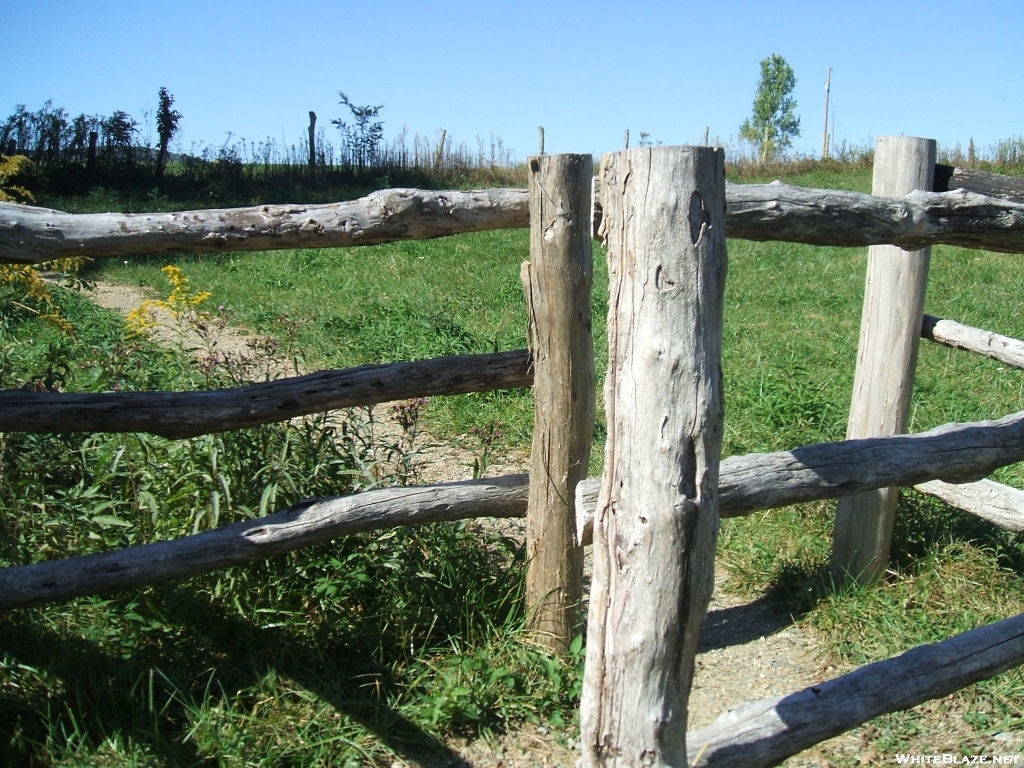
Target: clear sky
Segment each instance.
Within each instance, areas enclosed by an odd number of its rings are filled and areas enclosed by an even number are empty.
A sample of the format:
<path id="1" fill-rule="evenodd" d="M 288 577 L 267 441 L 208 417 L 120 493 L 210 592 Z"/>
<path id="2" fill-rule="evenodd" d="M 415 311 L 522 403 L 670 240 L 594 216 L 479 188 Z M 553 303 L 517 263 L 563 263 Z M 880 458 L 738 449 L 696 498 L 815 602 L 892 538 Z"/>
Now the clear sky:
<path id="1" fill-rule="evenodd" d="M 223 142 L 229 133 L 247 138 L 298 141 L 313 109 L 322 123 L 344 114 L 336 93 L 343 89 L 357 104 L 381 104 L 388 139 L 403 127 L 434 137 L 440 128 L 472 145 L 494 132 L 523 159 L 537 150 L 537 125 L 545 126 L 547 152 L 604 152 L 621 148 L 625 128 L 668 144 L 699 143 L 706 127 L 726 145 L 750 112 L 762 58 L 781 53 L 795 70 L 802 131 L 793 148 L 815 155 L 821 148 L 825 75 L 831 65 L 836 139 L 864 145 L 879 135 L 903 133 L 986 147 L 998 139 L 1024 134 L 1024 0 L 843 1 L 559 2 L 406 2 L 402 0 L 278 2 L 1 0 L 0 109 L 6 117 L 18 103 L 35 110 L 48 98 L 71 113 L 108 114 L 120 108 L 138 117 L 155 106 L 158 88 L 166 85 L 183 117 L 179 144 Z"/>

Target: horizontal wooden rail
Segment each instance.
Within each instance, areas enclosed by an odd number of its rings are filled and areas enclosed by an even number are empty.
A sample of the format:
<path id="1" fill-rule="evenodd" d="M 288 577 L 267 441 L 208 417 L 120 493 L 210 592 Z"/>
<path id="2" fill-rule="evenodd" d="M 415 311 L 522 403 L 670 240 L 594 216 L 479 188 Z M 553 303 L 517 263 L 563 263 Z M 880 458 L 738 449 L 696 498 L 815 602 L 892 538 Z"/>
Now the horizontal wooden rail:
<path id="1" fill-rule="evenodd" d="M 444 357 L 417 361 L 325 371 L 238 388 L 192 392 L 130 392 L 87 394 L 37 392 L 18 390 L 0 392 L 0 432 L 64 433 L 71 432 L 148 432 L 170 438 L 182 438 L 264 424 L 331 410 L 418 397 L 449 395 L 531 386 L 533 374 L 527 349 L 489 354 Z"/>
<path id="2" fill-rule="evenodd" d="M 742 765 L 746 768 L 758 768 L 777 765 L 786 758 L 883 714 L 909 709 L 924 702 L 944 696 L 1024 663 L 1024 614 L 991 625 L 980 627 L 935 644 L 919 646 L 893 658 L 865 665 L 845 675 L 786 696 L 747 703 L 722 715 L 712 725 L 686 734 L 690 764 L 696 768 Z"/>
<path id="3" fill-rule="evenodd" d="M 0 609 L 9 609 L 96 593 L 129 589 L 205 573 L 266 558 L 366 530 L 479 517 L 520 517 L 525 515 L 528 489 L 527 475 L 437 485 L 379 489 L 348 496 L 305 501 L 268 517 L 241 522 L 187 537 L 63 560 L 0 569 Z"/>
<path id="4" fill-rule="evenodd" d="M 1024 204 L 1024 178 L 1010 176 L 972 169 L 960 168 L 942 164 L 936 165 L 933 191 L 942 192 L 959 189 L 995 197 L 999 197 Z"/>
<path id="5" fill-rule="evenodd" d="M 526 513 L 529 476 L 515 475 L 481 481 L 372 491 L 347 497 L 306 501 L 278 514 L 171 541 L 127 548 L 117 551 L 0 570 L 0 608 L 11 608 L 190 576 L 286 552 L 346 534 L 372 528 L 476 517 L 523 517 Z M 842 495 L 892 485 L 910 485 L 940 478 L 965 482 L 985 476 L 995 468 L 1024 459 L 1024 412 L 995 421 L 946 425 L 925 433 L 810 445 L 787 452 L 734 456 L 721 461 L 719 478 L 720 514 L 724 517 L 742 516 L 757 510 Z M 584 529 L 581 542 L 587 544 L 600 478 L 591 478 L 577 485 L 577 510 Z"/>
<path id="6" fill-rule="evenodd" d="M 923 493 L 934 496 L 952 506 L 975 515 L 1013 532 L 1024 532 L 1024 491 L 989 480 L 984 479 L 974 483 L 952 484 L 937 480 L 915 485 L 915 489 Z"/>
<path id="7" fill-rule="evenodd" d="M 99 258 L 133 255 L 163 255 L 181 252 L 206 253 L 368 245 L 400 240 L 426 239 L 461 233 L 529 226 L 529 207 L 526 189 L 494 189 L 470 191 L 428 191 L 409 189 L 380 190 L 358 200 L 321 205 L 264 205 L 256 207 L 139 214 L 69 214 L 47 209 L 0 202 L 0 263 L 38 263 L 71 256 Z"/>
<path id="8" fill-rule="evenodd" d="M 810 445 L 783 452 L 734 456 L 722 460 L 719 477 L 719 510 L 722 517 L 744 516 L 758 510 L 842 496 L 888 486 L 909 486 L 937 479 L 959 483 L 971 482 L 985 477 L 995 469 L 1024 459 L 1024 411 L 997 420 L 960 424 L 947 424 L 923 433 L 859 439 Z M 577 529 L 584 545 L 592 539 L 592 518 L 600 482 L 598 478 L 590 478 L 577 486 Z"/>
<path id="9" fill-rule="evenodd" d="M 977 353 L 1016 368 L 1024 369 L 1024 343 L 1016 339 L 929 315 L 924 315 L 921 334 L 925 338 L 944 345 Z"/>
<path id="10" fill-rule="evenodd" d="M 729 237 L 761 241 L 786 241 L 825 246 L 861 246 L 890 244 L 911 250 L 942 244 L 1012 253 L 1024 252 L 1024 205 L 960 190 L 943 193 L 916 191 L 904 198 L 888 198 L 847 191 L 801 188 L 775 182 L 767 185 L 728 185 L 726 231 Z"/>
<path id="11" fill-rule="evenodd" d="M 266 206 L 159 214 L 73 214 L 0 202 L 0 263 L 37 263 L 68 256 L 100 258 L 139 254 L 201 253 L 368 245 L 398 240 L 431 238 L 458 233 L 529 226 L 528 193 L 526 189 L 497 189 L 468 192 L 437 192 L 399 189 L 379 191 L 357 201 L 315 206 Z M 913 250 L 937 243 L 1009 253 L 1024 252 L 1024 204 L 958 190 L 943 193 L 915 192 L 905 198 L 886 198 L 848 191 L 802 188 L 776 182 L 765 185 L 727 185 L 726 231 L 729 237 L 762 241 L 786 241 L 844 248 L 888 243 Z"/>

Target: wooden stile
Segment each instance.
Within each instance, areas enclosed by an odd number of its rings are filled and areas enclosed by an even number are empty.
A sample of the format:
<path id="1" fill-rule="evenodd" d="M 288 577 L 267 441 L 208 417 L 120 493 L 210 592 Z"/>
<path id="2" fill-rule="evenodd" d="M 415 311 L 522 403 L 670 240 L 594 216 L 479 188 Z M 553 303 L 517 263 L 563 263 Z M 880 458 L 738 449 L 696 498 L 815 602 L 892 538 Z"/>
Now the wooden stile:
<path id="1" fill-rule="evenodd" d="M 578 628 L 583 576 L 583 551 L 575 535 L 575 485 L 586 477 L 595 420 L 595 372 L 591 317 L 592 254 L 590 229 L 592 158 L 588 154 L 541 155 L 528 159 L 531 223 L 530 260 L 522 265 L 522 278 L 530 316 L 531 353 L 534 361 L 535 418 L 531 459 L 531 483 L 526 527 L 528 564 L 526 595 L 532 632 L 539 643 L 555 652 L 564 652 Z"/>
<path id="2" fill-rule="evenodd" d="M 898 434 L 906 431 L 922 323 L 931 249 L 909 252 L 888 244 L 869 248 L 865 295 L 853 395 L 846 437 L 851 438 Z M 832 554 L 832 574 L 837 583 L 852 578 L 861 583 L 871 583 L 886 570 L 898 491 L 892 487 L 843 498 L 838 503 Z M 890 136 L 877 139 L 872 194 L 893 197 L 932 188 L 936 151 L 935 140 Z"/>
<path id="3" fill-rule="evenodd" d="M 605 395 L 608 426 L 605 467 L 595 519 L 594 566 L 588 626 L 587 658 L 581 704 L 581 741 L 584 766 L 686 765 L 687 707 L 698 637 L 712 591 L 717 524 L 717 487 L 722 428 L 721 340 L 726 269 L 724 152 L 702 147 L 658 147 L 629 150 L 605 156 L 602 163 L 604 223 L 610 277 L 609 362 Z"/>

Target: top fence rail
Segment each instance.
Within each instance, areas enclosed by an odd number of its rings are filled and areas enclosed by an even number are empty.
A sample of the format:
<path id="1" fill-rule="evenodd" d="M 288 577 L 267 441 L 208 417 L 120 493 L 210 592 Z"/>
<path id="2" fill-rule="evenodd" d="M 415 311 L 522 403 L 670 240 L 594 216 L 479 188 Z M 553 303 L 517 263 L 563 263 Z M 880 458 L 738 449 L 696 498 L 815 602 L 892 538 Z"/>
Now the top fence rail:
<path id="1" fill-rule="evenodd" d="M 494 189 L 470 191 L 433 191 L 394 189 L 378 191 L 358 200 L 322 205 L 273 205 L 154 214 L 68 214 L 48 209 L 0 202 L 0 263 L 38 263 L 71 256 L 96 258 L 188 252 L 205 253 L 356 246 L 529 226 L 529 201 L 526 189 Z M 1024 252 L 1024 203 L 1017 193 L 1021 183 L 1000 176 L 959 169 L 940 174 L 943 190 L 960 183 L 961 187 L 941 192 L 917 191 L 904 198 L 888 198 L 847 191 L 792 187 L 778 182 L 761 185 L 728 184 L 726 194 L 726 235 L 734 238 L 846 247 L 889 244 L 911 249 L 942 244 L 1010 253 Z M 969 190 L 983 188 L 987 195 Z"/>

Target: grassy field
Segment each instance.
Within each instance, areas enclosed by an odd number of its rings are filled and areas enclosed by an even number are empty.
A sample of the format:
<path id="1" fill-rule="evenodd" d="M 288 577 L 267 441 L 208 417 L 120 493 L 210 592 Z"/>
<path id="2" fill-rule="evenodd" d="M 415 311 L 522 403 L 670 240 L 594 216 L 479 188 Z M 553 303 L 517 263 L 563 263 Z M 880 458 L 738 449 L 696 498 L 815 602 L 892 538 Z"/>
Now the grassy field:
<path id="1" fill-rule="evenodd" d="M 245 754 L 265 754 L 265 764 L 324 765 L 391 760 L 451 732 L 487 733 L 523 721 L 545 722 L 571 739 L 580 660 L 554 661 L 520 641 L 522 552 L 500 537 L 484 546 L 458 526 L 371 537 L 175 586 L 12 613 L 0 619 L 1 731 L 30 765 L 243 765 Z M 529 250 L 526 230 L 343 250 L 305 250 L 172 259 L 235 323 L 276 336 L 290 327 L 311 368 L 524 347 L 527 316 L 517 273 Z M 826 578 L 834 503 L 802 505 L 723 523 L 719 550 L 737 591 L 771 596 L 821 634 L 838 667 L 860 664 L 1024 610 L 1024 541 L 910 491 L 901 497 L 889 577 L 871 589 L 835 592 Z M 263 477 L 221 519 L 254 512 L 272 484 L 279 504 L 357 476 L 373 447 L 352 437 L 341 454 L 326 452 L 321 432 L 293 436 L 267 429 L 237 437 L 172 443 L 138 438 L 101 439 L 93 451 L 76 438 L 7 438 L 5 462 L 15 449 L 72 457 L 66 479 L 45 477 L 35 464 L 3 479 L 12 489 L 30 488 L 31 504 L 4 500 L 6 562 L 22 562 L 188 531 L 216 487 L 211 461 L 234 466 L 231 489 L 246 487 L 246 477 Z M 867 250 L 730 241 L 724 352 L 727 456 L 843 438 L 853 376 Z M 1024 738 L 1024 677 L 1011 672 L 919 711 L 879 719 L 861 731 L 865 744 L 878 751 L 984 749 L 1003 731 Z M 948 422 L 991 418 L 1024 409 L 1024 374 L 991 361 L 922 342 L 912 409 L 913 432 Z M 1023 257 L 938 247 L 933 250 L 927 312 L 1022 338 Z M 471 429 L 500 421 L 509 447 L 528 447 L 533 411 L 529 391 L 432 399 L 423 420 L 431 433 L 457 442 Z M 47 355 L 88 360 L 95 346 L 125 356 L 119 330 L 70 298 L 79 325 L 107 329 L 59 343 L 25 319 L 9 322 L 10 378 L 46 370 Z M 137 486 L 147 483 L 151 496 L 175 500 L 146 530 L 75 519 L 75 501 L 95 486 L 89 504 L 140 497 Z M 96 263 L 89 278 L 151 286 L 166 295 L 162 258 Z M 789 175 L 788 183 L 869 190 L 870 170 L 832 167 Z M 120 374 L 126 387 L 180 380 L 183 360 L 145 347 L 154 362 Z M 606 362 L 607 280 L 603 252 L 595 246 L 594 318 L 599 370 Z M 74 362 L 69 387 L 93 387 L 98 374 Z M 309 482 L 288 482 L 309 463 L 332 468 Z M 1023 485 L 1018 465 L 998 471 L 997 479 Z M 144 467 L 108 466 L 123 443 L 126 457 Z M 295 455 L 291 471 L 266 457 Z M 600 471 L 602 445 L 597 445 L 591 470 Z"/>

